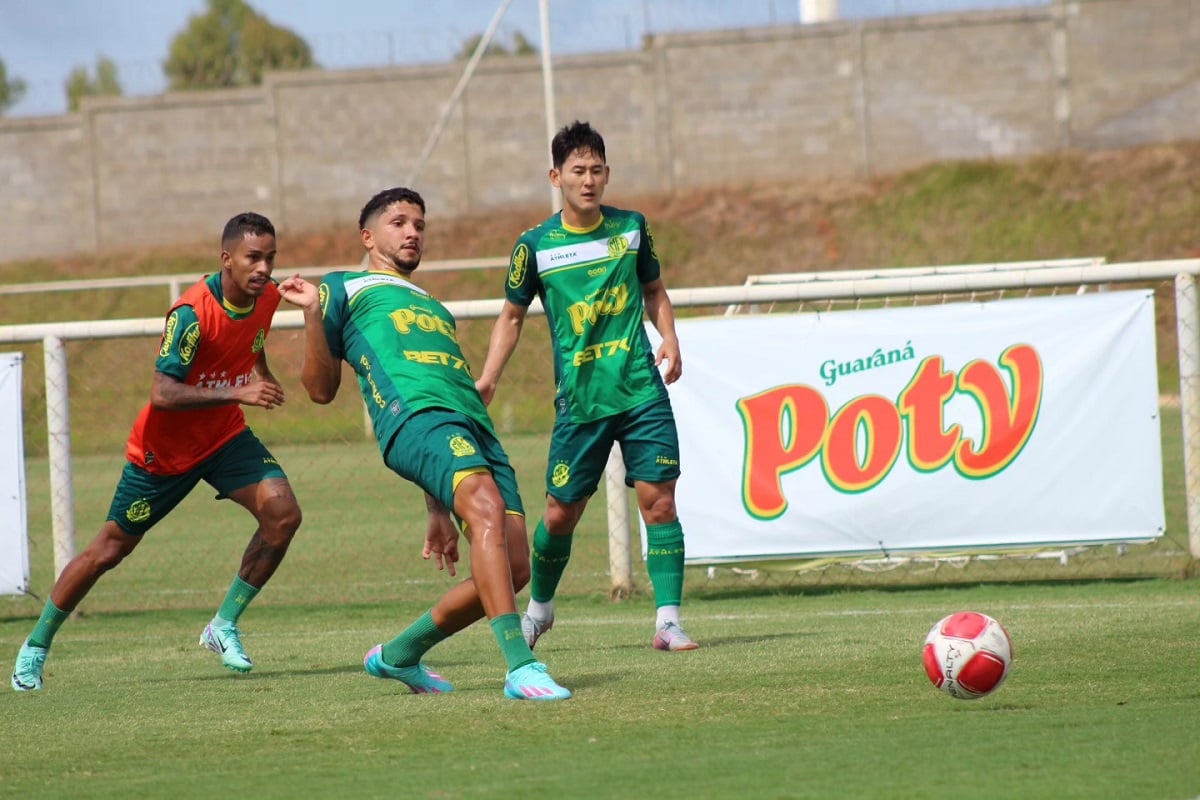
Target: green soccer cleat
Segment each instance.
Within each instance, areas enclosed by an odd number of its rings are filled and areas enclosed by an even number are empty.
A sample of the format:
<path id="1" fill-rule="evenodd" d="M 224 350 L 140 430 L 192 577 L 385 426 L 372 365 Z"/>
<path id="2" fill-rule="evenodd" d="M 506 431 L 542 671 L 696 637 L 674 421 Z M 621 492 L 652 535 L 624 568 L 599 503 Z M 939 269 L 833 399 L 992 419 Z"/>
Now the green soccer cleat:
<path id="1" fill-rule="evenodd" d="M 12 686 L 15 691 L 28 691 L 41 690 L 43 686 L 43 675 L 44 665 L 47 655 L 47 648 L 30 645 L 27 639 L 20 648 L 14 667 L 11 679 Z"/>
<path id="2" fill-rule="evenodd" d="M 554 620 L 553 616 L 544 621 L 535 619 L 527 613 L 523 613 L 521 619 L 521 629 L 527 645 L 532 649 L 540 637 L 549 631 L 553 626 Z"/>
<path id="3" fill-rule="evenodd" d="M 382 645 L 377 645 L 366 653 L 364 660 L 364 666 L 368 674 L 378 678 L 393 679 L 401 682 L 409 688 L 410 692 L 415 694 L 430 693 L 447 693 L 453 691 L 453 685 L 438 674 L 431 671 L 422 663 L 410 666 L 396 667 L 386 664 L 382 658 Z"/>
<path id="4" fill-rule="evenodd" d="M 668 622 L 657 631 L 653 641 L 654 649 L 665 651 L 685 651 L 698 649 L 699 645 L 688 636 L 679 625 L 673 622 Z"/>
<path id="5" fill-rule="evenodd" d="M 508 673 L 505 685 L 505 696 L 512 699 L 542 701 L 569 699 L 573 695 L 569 690 L 556 683 L 548 673 L 546 665 L 540 662 L 531 662 Z"/>
<path id="6" fill-rule="evenodd" d="M 241 673 L 249 673 L 253 667 L 253 663 L 246 653 L 240 640 L 240 635 L 236 625 L 230 625 L 226 627 L 214 626 L 211 621 L 205 628 L 199 640 L 200 645 L 221 656 L 221 661 L 228 669 Z"/>

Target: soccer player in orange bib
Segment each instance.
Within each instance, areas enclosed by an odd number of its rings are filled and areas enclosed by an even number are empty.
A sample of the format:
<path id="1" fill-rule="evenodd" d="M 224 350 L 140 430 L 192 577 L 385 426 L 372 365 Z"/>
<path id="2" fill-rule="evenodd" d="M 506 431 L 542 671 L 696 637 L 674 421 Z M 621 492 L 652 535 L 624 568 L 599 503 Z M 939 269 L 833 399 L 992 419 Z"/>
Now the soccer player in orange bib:
<path id="1" fill-rule="evenodd" d="M 227 669 L 247 673 L 254 665 L 242 646 L 237 620 L 279 566 L 301 522 L 301 510 L 282 467 L 246 425 L 242 405 L 272 409 L 284 403 L 284 390 L 268 368 L 264 346 L 280 296 L 272 277 L 276 252 L 275 228 L 265 216 L 243 212 L 228 221 L 222 235 L 221 270 L 197 282 L 178 299 L 168 313 L 156 361 L 149 403 L 140 411 L 127 443 L 126 462 L 105 522 L 94 540 L 61 571 L 37 624 L 20 649 L 12 675 L 12 686 L 17 692 L 42 689 L 45 658 L 58 629 L 103 574 L 116 566 L 138 546 L 146 532 L 173 510 L 202 479 L 218 491 L 217 499 L 228 498 L 248 509 L 258 526 L 245 550 L 240 567 L 219 609 L 200 635 L 200 644 L 220 655 Z"/>

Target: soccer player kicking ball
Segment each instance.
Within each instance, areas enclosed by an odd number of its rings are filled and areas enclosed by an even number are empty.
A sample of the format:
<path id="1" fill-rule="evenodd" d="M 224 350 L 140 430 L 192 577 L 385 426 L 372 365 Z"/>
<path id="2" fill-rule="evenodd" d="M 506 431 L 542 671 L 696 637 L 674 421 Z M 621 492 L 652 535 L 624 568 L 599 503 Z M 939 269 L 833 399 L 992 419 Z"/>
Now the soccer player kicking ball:
<path id="1" fill-rule="evenodd" d="M 453 686 L 421 661 L 427 650 L 486 615 L 508 666 L 504 694 L 512 699 L 555 700 L 570 698 L 570 691 L 556 683 L 536 658 L 522 635 L 514 591 L 529 580 L 529 558 L 523 509 L 514 472 L 496 434 L 458 342 L 455 319 L 443 305 L 409 279 L 421 260 L 425 234 L 425 204 L 418 192 L 395 187 L 375 195 L 364 205 L 359 218 L 360 237 L 368 256 L 367 272 L 331 272 L 317 288 L 296 276 L 279 285 L 284 298 L 303 309 L 306 339 L 301 379 L 313 402 L 331 403 L 340 387 L 342 359 L 355 370 L 385 465 L 424 490 L 430 517 L 423 554 L 454 575 L 459 531 L 449 513 L 460 521 L 471 548 L 471 577 L 455 585 L 423 615 L 395 638 L 368 651 L 363 662 L 370 676 L 401 681 L 414 693 L 445 693 Z"/>
<path id="2" fill-rule="evenodd" d="M 173 510 L 202 480 L 253 514 L 258 526 L 243 554 L 241 566 L 218 611 L 201 635 L 200 644 L 220 655 L 223 665 L 237 672 L 249 672 L 254 664 L 244 651 L 237 625 L 240 616 L 278 568 L 301 522 L 301 511 L 283 469 L 247 426 L 241 405 L 271 409 L 284 403 L 284 390 L 268 368 L 264 346 L 280 296 L 271 278 L 276 254 L 276 232 L 267 217 L 247 212 L 229 219 L 222 234 L 221 271 L 202 279 L 186 291 L 168 312 L 155 366 L 150 401 L 136 418 L 126 449 L 127 462 L 115 491 L 106 522 L 89 546 L 69 562 L 57 579 L 37 624 L 19 651 L 11 681 L 17 692 L 42 689 L 45 658 L 59 628 L 103 574 L 116 566 L 140 544 L 144 534 Z"/>
<path id="3" fill-rule="evenodd" d="M 546 476 L 548 502 L 533 539 L 531 598 L 521 624 L 530 647 L 554 624 L 553 597 L 571 553 L 573 533 L 601 478 L 614 442 L 620 443 L 629 485 L 634 487 L 647 532 L 647 566 L 657 609 L 653 648 L 667 652 L 697 649 L 679 624 L 684 570 L 684 539 L 675 504 L 675 483 L 680 474 L 678 435 L 666 385 L 680 379 L 682 368 L 673 312 L 645 218 L 638 212 L 600 205 L 609 177 L 603 138 L 588 123 L 578 121 L 560 130 L 551 142 L 551 184 L 562 192 L 563 210 L 521 234 L 512 252 L 505 290 L 506 300 L 492 331 L 488 353 L 476 387 L 490 404 L 503 370 L 518 343 L 529 305 L 538 296 L 549 320 L 557 392 Z M 643 310 L 663 339 L 657 353 L 653 353 L 643 326 Z"/>

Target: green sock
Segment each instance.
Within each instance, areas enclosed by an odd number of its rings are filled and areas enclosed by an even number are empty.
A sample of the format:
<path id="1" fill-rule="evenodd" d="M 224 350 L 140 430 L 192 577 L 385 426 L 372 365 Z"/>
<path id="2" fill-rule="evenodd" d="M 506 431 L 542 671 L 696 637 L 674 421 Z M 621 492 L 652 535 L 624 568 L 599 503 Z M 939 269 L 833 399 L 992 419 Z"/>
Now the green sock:
<path id="1" fill-rule="evenodd" d="M 516 612 L 498 616 L 489 621 L 504 656 L 509 672 L 537 660 L 526 643 L 520 625 L 520 617 Z"/>
<path id="2" fill-rule="evenodd" d="M 49 648 L 59 628 L 68 617 L 70 612 L 64 611 L 56 607 L 51 600 L 47 600 L 39 619 L 28 639 L 30 645 L 45 648 Z"/>
<path id="3" fill-rule="evenodd" d="M 248 584 L 239 577 L 235 577 L 217 613 L 218 618 L 230 623 L 236 623 L 241 614 L 261 590 Z"/>
<path id="4" fill-rule="evenodd" d="M 656 606 L 680 605 L 682 596 L 684 572 L 684 559 L 685 553 L 682 527 L 678 520 L 666 524 L 647 525 L 647 568 L 654 592 Z"/>
<path id="5" fill-rule="evenodd" d="M 534 533 L 531 557 L 531 575 L 530 592 L 533 599 L 539 602 L 548 602 L 552 600 L 570 557 L 573 535 L 552 536 L 548 533 L 543 520 L 538 523 Z"/>
<path id="6" fill-rule="evenodd" d="M 410 666 L 416 664 L 427 651 L 440 642 L 448 638 L 448 634 L 439 629 L 433 622 L 431 611 L 427 611 L 399 635 L 382 646 L 381 656 L 384 663 L 393 666 Z"/>

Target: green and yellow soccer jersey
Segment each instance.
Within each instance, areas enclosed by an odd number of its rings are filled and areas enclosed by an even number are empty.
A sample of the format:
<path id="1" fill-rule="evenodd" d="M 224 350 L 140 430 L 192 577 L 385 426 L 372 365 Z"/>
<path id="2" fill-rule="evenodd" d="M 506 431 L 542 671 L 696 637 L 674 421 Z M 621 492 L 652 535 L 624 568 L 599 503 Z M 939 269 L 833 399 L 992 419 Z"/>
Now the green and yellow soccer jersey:
<path id="1" fill-rule="evenodd" d="M 573 421 L 586 422 L 614 416 L 666 394 L 643 323 L 644 306 L 641 285 L 659 278 L 660 266 L 645 218 L 639 213 L 602 205 L 602 218 L 596 226 L 585 231 L 567 227 L 558 213 L 521 235 L 511 255 L 505 297 L 515 304 L 527 306 L 538 296 L 548 316 L 554 355 L 556 401 L 560 409 L 565 404 Z"/>
<path id="2" fill-rule="evenodd" d="M 381 448 L 385 448 L 399 427 L 415 412 L 434 407 L 463 412 L 491 430 L 491 422 L 457 339 L 456 321 L 449 311 L 426 291 L 397 274 L 386 272 L 336 272 L 326 275 L 319 288 L 325 334 L 333 357 L 346 360 L 354 369 Z"/>

